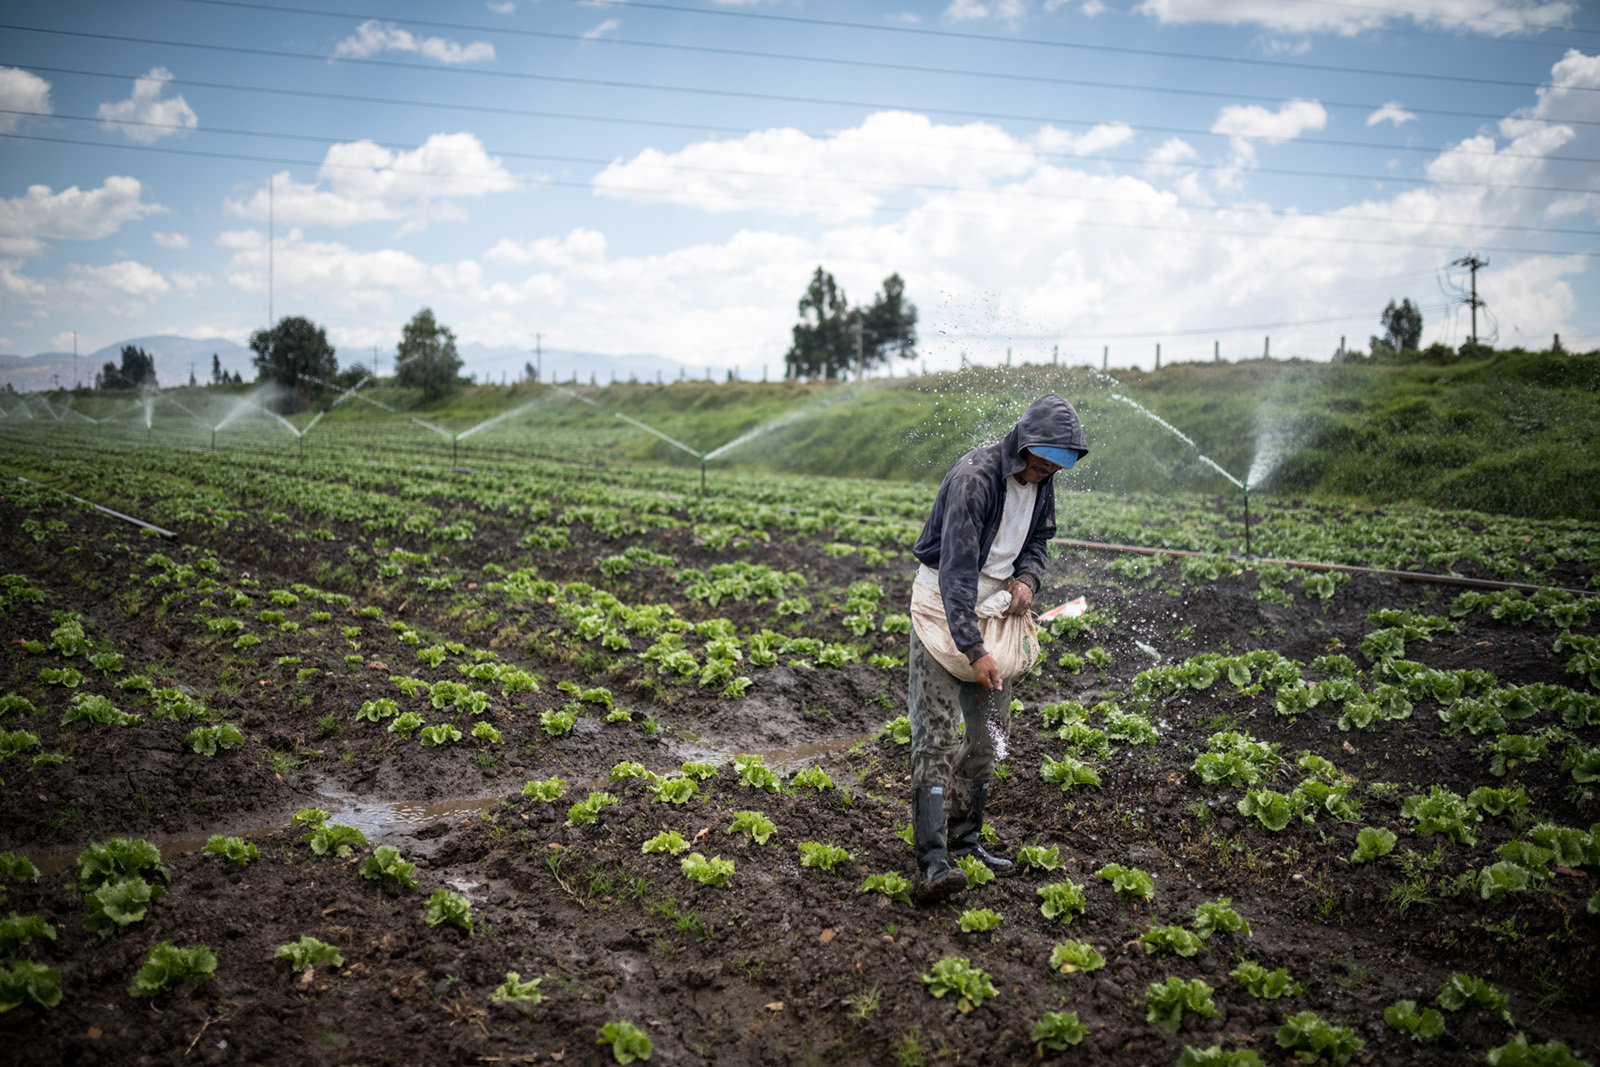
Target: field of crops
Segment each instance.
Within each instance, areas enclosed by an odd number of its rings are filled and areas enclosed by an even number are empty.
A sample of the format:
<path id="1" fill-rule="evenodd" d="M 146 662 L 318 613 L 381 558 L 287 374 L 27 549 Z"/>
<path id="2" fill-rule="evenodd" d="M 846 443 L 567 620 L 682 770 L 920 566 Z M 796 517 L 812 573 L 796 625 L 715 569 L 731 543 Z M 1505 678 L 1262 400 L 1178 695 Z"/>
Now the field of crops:
<path id="1" fill-rule="evenodd" d="M 1600 1063 L 1600 584 L 1600 528 L 1594 524 L 1259 499 L 1252 543 L 1268 557 L 1504 580 L 1542 589 L 1494 590 L 1239 561 L 1244 523 L 1238 499 L 1058 491 L 1060 536 L 1200 552 L 1171 558 L 1061 547 L 1040 604 L 1086 597 L 1088 613 L 1054 622 L 1041 668 L 1019 682 L 990 813 L 997 846 L 1025 868 L 929 910 L 911 907 L 905 661 L 911 544 L 931 499 L 930 486 L 715 471 L 702 497 L 698 469 L 620 462 L 592 435 L 580 449 L 552 430 L 483 435 L 464 459 L 402 420 L 329 421 L 304 455 L 270 425 L 231 435 L 225 448 L 127 425 L 0 423 L 0 1031 L 25 1062 L 525 1062 L 928 1063 Z M 65 493 L 141 518 L 172 537 L 73 503 Z"/>

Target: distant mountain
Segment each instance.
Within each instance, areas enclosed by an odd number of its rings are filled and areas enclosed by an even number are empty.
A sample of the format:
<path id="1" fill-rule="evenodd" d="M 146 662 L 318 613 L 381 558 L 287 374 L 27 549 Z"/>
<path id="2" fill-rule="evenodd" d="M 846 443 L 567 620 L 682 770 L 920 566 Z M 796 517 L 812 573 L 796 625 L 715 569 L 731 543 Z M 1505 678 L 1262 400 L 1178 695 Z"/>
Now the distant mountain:
<path id="1" fill-rule="evenodd" d="M 540 354 L 541 380 L 567 381 L 576 376 L 580 383 L 609 384 L 612 380 L 626 382 L 632 377 L 640 381 L 655 381 L 659 375 L 663 381 L 677 380 L 680 374 L 703 379 L 709 368 L 688 366 L 678 361 L 651 354 L 612 355 L 557 348 L 544 348 Z M 525 375 L 526 365 L 536 362 L 532 349 L 487 346 L 471 343 L 457 346 L 463 361 L 463 374 L 473 375 L 478 382 L 488 384 L 515 380 Z M 716 380 L 724 380 L 728 368 L 716 365 L 708 370 Z M 392 373 L 393 351 L 387 353 L 381 370 L 386 374 Z M 742 376 L 760 378 L 760 368 L 741 368 Z M 781 377 L 781 366 L 776 373 Z"/>
<path id="2" fill-rule="evenodd" d="M 91 387 L 96 373 L 108 362 L 119 364 L 121 349 L 129 344 L 138 347 L 154 357 L 158 383 L 164 387 L 187 384 L 192 369 L 196 380 L 203 384 L 210 381 L 213 353 L 219 358 L 223 371 L 238 372 L 248 381 L 254 377 L 250 350 L 226 339 L 194 339 L 167 335 L 124 340 L 80 356 L 76 359 L 76 382 Z M 74 356 L 69 352 L 48 352 L 30 356 L 0 355 L 0 386 L 7 383 L 20 392 L 70 387 L 74 381 Z"/>

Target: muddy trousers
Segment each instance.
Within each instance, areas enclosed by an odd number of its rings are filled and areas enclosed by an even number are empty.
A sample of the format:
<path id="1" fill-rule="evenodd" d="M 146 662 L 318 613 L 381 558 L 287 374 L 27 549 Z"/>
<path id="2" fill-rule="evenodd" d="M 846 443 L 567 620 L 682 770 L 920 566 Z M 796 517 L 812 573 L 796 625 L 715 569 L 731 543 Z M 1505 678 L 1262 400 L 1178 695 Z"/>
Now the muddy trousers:
<path id="1" fill-rule="evenodd" d="M 908 700 L 912 739 L 911 776 L 913 790 L 920 786 L 946 786 L 948 822 L 953 826 L 966 821 L 975 784 L 989 782 L 996 759 L 996 737 L 1003 737 L 1009 728 L 1011 686 L 1008 681 L 999 692 L 992 692 L 975 682 L 962 682 L 950 674 L 926 651 L 913 630 L 910 636 Z"/>

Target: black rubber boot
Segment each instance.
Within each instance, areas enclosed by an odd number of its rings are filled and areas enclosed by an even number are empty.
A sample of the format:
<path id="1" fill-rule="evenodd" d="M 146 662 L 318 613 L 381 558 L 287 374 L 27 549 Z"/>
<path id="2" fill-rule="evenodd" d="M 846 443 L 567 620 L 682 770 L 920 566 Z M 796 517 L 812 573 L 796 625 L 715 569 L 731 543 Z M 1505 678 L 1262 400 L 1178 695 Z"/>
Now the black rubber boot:
<path id="1" fill-rule="evenodd" d="M 1005 877 L 1016 873 L 1016 863 L 988 853 L 982 846 L 980 835 L 984 819 L 984 810 L 989 781 L 973 781 L 969 798 L 969 805 L 967 815 L 950 827 L 949 856 L 969 855 L 981 862 L 998 877 Z"/>
<path id="2" fill-rule="evenodd" d="M 916 855 L 918 878 L 913 882 L 912 896 L 918 904 L 936 903 L 966 888 L 967 880 L 965 873 L 950 864 L 946 844 L 946 806 L 943 786 L 917 786 L 913 788 L 912 805 L 913 842 Z"/>

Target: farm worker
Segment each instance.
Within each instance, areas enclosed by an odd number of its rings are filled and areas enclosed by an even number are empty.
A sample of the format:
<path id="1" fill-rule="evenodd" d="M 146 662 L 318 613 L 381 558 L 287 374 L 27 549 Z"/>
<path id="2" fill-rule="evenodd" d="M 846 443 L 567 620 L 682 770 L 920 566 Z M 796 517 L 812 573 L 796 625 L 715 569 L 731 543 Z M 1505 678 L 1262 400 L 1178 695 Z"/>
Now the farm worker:
<path id="1" fill-rule="evenodd" d="M 1030 668 L 1038 652 L 1030 610 L 1045 570 L 1047 543 L 1056 531 L 1053 474 L 1073 465 L 1088 449 L 1076 409 L 1052 393 L 1035 401 L 1005 438 L 973 449 L 947 471 L 913 553 L 920 565 L 912 589 L 908 700 L 911 729 L 912 828 L 918 871 L 913 893 L 922 903 L 941 900 L 966 887 L 966 875 L 952 860 L 968 854 L 999 875 L 1014 873 L 1014 863 L 991 854 L 979 844 L 986 799 L 996 758 L 996 741 L 1010 725 L 1010 679 Z"/>

